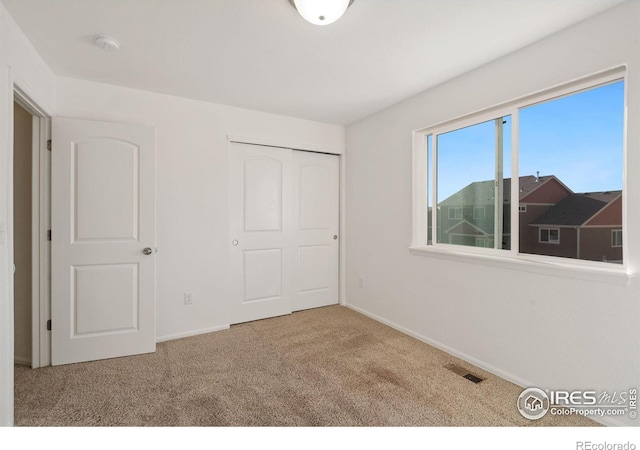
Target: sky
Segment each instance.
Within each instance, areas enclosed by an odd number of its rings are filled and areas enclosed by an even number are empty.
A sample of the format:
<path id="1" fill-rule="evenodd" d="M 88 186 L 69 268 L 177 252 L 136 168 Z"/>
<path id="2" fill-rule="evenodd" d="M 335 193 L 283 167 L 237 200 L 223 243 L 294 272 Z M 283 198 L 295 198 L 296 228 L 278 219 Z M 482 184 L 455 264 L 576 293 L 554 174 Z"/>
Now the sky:
<path id="1" fill-rule="evenodd" d="M 575 94 L 524 108 L 519 111 L 519 175 L 554 175 L 576 193 L 622 190 L 623 159 L 624 82 L 619 81 Z M 438 136 L 438 202 L 443 200 L 472 182 L 494 179 L 495 125 L 494 120 L 444 134 Z M 511 177 L 511 129 L 512 117 L 504 117 L 504 178 Z"/>

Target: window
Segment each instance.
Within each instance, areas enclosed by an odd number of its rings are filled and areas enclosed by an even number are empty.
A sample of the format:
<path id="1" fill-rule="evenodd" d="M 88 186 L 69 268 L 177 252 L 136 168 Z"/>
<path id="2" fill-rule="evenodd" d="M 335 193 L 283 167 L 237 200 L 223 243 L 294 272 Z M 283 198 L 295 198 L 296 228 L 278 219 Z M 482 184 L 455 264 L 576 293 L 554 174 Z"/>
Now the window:
<path id="1" fill-rule="evenodd" d="M 596 233 L 591 227 L 619 226 L 622 222 L 621 198 L 622 194 L 623 161 L 624 81 L 617 81 L 578 91 L 519 109 L 519 132 L 518 155 L 521 194 L 520 201 L 536 202 L 536 215 L 528 214 L 526 218 L 533 227 L 521 228 L 519 247 L 521 253 L 546 255 L 549 247 L 539 247 L 535 241 L 535 227 L 542 225 L 546 228 L 562 228 L 567 236 L 562 248 L 550 250 L 554 256 L 599 261 L 603 261 L 603 252 L 598 250 L 609 246 L 607 233 Z M 541 228 L 538 243 L 558 243 L 549 232 L 549 239 L 544 239 Z"/>
<path id="2" fill-rule="evenodd" d="M 539 243 L 545 243 L 560 244 L 560 229 L 539 228 Z"/>
<path id="3" fill-rule="evenodd" d="M 435 248 L 458 255 L 470 254 L 503 255 L 525 260 L 529 256 L 593 261 L 583 264 L 622 263 L 622 234 L 624 135 L 625 86 L 623 70 L 617 69 L 514 101 L 416 132 L 414 142 L 414 187 L 414 250 Z M 606 252 L 612 247 L 620 247 L 615 252 Z M 609 239 L 607 229 L 612 230 Z"/>
<path id="4" fill-rule="evenodd" d="M 457 220 L 458 220 L 462 219 L 463 215 L 462 214 L 462 208 L 460 207 L 452 207 L 448 208 L 448 219 Z"/>
<path id="5" fill-rule="evenodd" d="M 622 247 L 622 230 L 612 230 L 611 237 L 611 246 L 614 247 Z"/>
<path id="6" fill-rule="evenodd" d="M 486 248 L 504 248 L 509 237 L 508 221 L 504 221 L 504 210 L 503 206 L 505 193 L 503 171 L 511 169 L 504 161 L 509 161 L 509 151 L 505 152 L 505 145 L 510 150 L 510 117 L 497 117 L 469 126 L 450 130 L 435 136 L 433 153 L 437 153 L 437 165 L 434 176 L 437 186 L 436 212 L 434 221 L 437 230 L 436 243 Z M 437 213 L 446 209 L 447 215 Z M 499 166 L 495 165 L 496 157 L 500 162 Z"/>

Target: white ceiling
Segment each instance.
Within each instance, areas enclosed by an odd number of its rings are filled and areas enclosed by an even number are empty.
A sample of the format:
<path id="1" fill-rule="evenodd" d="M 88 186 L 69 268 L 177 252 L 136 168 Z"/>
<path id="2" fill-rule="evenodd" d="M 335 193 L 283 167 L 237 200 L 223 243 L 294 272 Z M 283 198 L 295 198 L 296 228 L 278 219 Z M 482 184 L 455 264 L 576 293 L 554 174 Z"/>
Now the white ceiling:
<path id="1" fill-rule="evenodd" d="M 305 22 L 286 0 L 1 0 L 31 42 L 56 74 L 336 124 L 349 124 L 613 6 L 623 0 L 356 0 L 341 20 L 329 26 L 318 27 Z M 106 32 L 122 42 L 120 52 L 107 53 L 93 45 L 93 35 Z"/>

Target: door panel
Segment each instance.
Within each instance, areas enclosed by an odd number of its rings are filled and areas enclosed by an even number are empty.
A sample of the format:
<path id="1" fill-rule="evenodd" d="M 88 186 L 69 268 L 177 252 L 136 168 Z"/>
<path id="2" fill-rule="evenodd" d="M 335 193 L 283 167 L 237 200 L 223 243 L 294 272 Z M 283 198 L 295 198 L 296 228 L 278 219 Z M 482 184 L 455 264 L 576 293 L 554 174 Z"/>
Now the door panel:
<path id="1" fill-rule="evenodd" d="M 72 150 L 73 204 L 73 222 L 75 242 L 95 240 L 136 240 L 138 236 L 138 199 L 139 195 L 138 164 L 139 160 L 138 147 L 130 143 L 99 138 L 89 141 L 75 143 Z M 123 175 L 117 183 L 113 182 L 112 176 L 119 173 Z M 100 204 L 100 209 L 94 206 Z"/>
<path id="2" fill-rule="evenodd" d="M 238 323 L 291 313 L 292 244 L 291 246 L 291 150 L 253 145 L 232 143 L 230 151 L 230 271 L 231 323 Z"/>
<path id="3" fill-rule="evenodd" d="M 244 197 L 243 206 L 244 231 L 249 232 L 274 231 L 282 231 L 283 210 L 282 201 L 282 195 L 283 165 L 281 161 L 270 159 L 249 159 L 244 161 L 243 178 Z"/>
<path id="4" fill-rule="evenodd" d="M 297 258 L 294 264 L 294 278 L 293 311 L 325 306 L 338 303 L 339 239 L 339 156 L 333 155 L 295 151 L 293 155 L 294 184 L 293 239 Z"/>
<path id="5" fill-rule="evenodd" d="M 112 265 L 95 265 L 73 266 L 72 293 L 72 320 L 73 328 L 72 335 L 77 337 L 95 335 L 117 331 L 139 329 L 138 318 L 139 299 L 137 291 L 138 280 L 137 265 L 133 264 L 114 264 Z"/>
<path id="6" fill-rule="evenodd" d="M 328 167 L 316 163 L 312 165 L 308 161 L 310 158 L 317 159 L 322 163 L 326 156 L 333 158 L 328 155 L 319 155 L 311 153 L 306 153 L 300 154 L 296 153 L 295 160 L 298 164 L 305 164 L 298 167 L 299 171 L 298 175 L 299 183 L 298 197 L 299 209 L 299 231 L 324 230 L 329 230 L 332 226 L 331 220 L 334 218 L 333 210 L 335 202 L 331 195 L 335 190 L 332 185 L 333 179 Z"/>
<path id="7" fill-rule="evenodd" d="M 299 290 L 300 293 L 307 293 L 320 290 L 325 290 L 329 289 L 334 278 L 330 272 L 331 266 L 331 262 L 332 250 L 330 245 L 319 245 L 315 246 L 303 246 L 299 247 L 299 257 L 298 266 L 305 269 L 300 271 Z"/>
<path id="8" fill-rule="evenodd" d="M 155 130 L 150 127 L 56 118 L 53 122 L 52 182 L 52 364 L 56 365 L 144 353 L 155 352 Z M 144 248 L 150 248 L 149 254 L 142 253 Z"/>
<path id="9" fill-rule="evenodd" d="M 264 301 L 277 300 L 283 297 L 282 280 L 284 271 L 282 253 L 282 248 L 278 249 L 270 249 L 248 250 L 243 250 L 244 262 L 244 296 L 243 301 L 247 302 L 259 300 Z"/>

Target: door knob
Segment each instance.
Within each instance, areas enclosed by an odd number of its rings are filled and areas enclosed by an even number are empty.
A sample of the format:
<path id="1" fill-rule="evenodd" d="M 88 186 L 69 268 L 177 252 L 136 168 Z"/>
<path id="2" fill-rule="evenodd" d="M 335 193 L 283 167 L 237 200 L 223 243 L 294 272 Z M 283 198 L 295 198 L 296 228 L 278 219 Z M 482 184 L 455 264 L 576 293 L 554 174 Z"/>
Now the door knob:
<path id="1" fill-rule="evenodd" d="M 237 246 L 238 244 L 238 240 L 233 240 L 232 243 L 232 245 Z"/>
<path id="2" fill-rule="evenodd" d="M 151 248 L 147 247 L 142 250 L 144 251 L 142 251 L 144 255 L 151 255 L 153 251 L 152 250 Z"/>
<path id="3" fill-rule="evenodd" d="M 337 235 L 333 235 L 333 239 L 336 240 L 338 239 L 338 236 Z"/>

